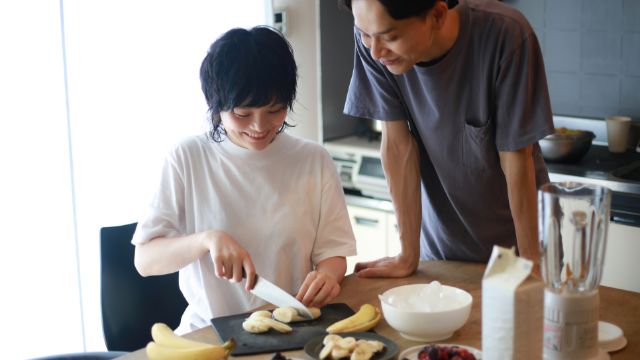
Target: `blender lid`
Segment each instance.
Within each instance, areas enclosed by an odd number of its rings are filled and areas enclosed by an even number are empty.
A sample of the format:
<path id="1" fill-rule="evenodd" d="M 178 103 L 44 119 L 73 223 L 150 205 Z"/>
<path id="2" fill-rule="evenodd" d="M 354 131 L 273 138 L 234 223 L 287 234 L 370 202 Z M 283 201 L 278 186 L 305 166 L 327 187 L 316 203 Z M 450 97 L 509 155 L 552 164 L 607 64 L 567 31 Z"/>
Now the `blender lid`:
<path id="1" fill-rule="evenodd" d="M 621 328 L 609 322 L 599 321 L 598 326 L 598 346 L 603 350 L 608 352 L 612 352 L 617 351 L 625 347 L 627 343 L 627 339 L 623 336 L 623 332 Z"/>

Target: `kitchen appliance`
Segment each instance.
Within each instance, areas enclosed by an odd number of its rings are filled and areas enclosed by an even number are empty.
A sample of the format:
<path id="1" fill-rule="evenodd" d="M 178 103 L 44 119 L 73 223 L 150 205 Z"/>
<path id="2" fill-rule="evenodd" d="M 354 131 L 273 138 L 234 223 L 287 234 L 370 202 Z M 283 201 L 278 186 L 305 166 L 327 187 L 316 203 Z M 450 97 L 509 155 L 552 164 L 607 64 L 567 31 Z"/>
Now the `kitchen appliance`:
<path id="1" fill-rule="evenodd" d="M 390 195 L 381 161 L 380 152 L 380 141 L 376 139 L 372 139 L 368 137 L 353 136 L 325 142 L 324 145 L 330 154 L 336 166 L 342 182 L 343 188 L 359 192 L 363 195 L 383 200 L 390 200 Z"/>
<path id="2" fill-rule="evenodd" d="M 281 307 L 293 307 L 298 311 L 300 315 L 308 319 L 312 319 L 313 317 L 307 307 L 290 294 L 271 282 L 256 274 L 254 287 L 250 291 L 250 292 L 272 304 Z"/>
<path id="3" fill-rule="evenodd" d="M 543 279 L 545 283 L 543 351 L 544 359 L 608 359 L 609 355 L 598 347 L 598 334 L 599 302 L 598 287 L 601 279 L 605 253 L 611 200 L 611 191 L 606 187 L 570 182 L 549 183 L 542 186 L 538 193 L 539 227 Z"/>

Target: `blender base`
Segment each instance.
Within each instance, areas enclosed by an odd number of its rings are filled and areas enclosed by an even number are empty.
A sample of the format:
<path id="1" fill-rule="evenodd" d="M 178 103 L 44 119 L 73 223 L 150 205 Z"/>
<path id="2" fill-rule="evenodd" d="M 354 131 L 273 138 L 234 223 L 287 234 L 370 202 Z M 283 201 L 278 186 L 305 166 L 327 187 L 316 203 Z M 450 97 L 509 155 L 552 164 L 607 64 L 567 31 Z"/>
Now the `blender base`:
<path id="1" fill-rule="evenodd" d="M 598 347 L 598 317 L 599 298 L 597 290 L 581 292 L 574 292 L 563 289 L 559 291 L 554 291 L 550 289 L 545 289 L 545 307 L 543 345 L 543 359 L 548 360 L 569 360 L 580 359 L 593 360 L 608 359 L 609 355 Z"/>

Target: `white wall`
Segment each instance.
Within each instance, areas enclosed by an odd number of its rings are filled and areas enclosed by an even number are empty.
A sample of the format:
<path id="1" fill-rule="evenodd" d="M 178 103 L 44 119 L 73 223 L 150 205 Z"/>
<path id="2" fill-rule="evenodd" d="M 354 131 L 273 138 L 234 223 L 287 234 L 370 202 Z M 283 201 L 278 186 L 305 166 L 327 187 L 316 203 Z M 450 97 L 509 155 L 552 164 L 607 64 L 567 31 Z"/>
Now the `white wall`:
<path id="1" fill-rule="evenodd" d="M 319 80 L 318 41 L 318 36 L 317 1 L 335 1 L 333 0 L 273 0 L 274 9 L 284 9 L 287 14 L 287 32 L 286 36 L 292 45 L 297 63 L 299 76 L 297 101 L 294 106 L 294 111 L 288 117 L 297 127 L 287 130 L 292 134 L 315 141 L 320 142 L 322 138 L 322 128 L 320 118 Z"/>

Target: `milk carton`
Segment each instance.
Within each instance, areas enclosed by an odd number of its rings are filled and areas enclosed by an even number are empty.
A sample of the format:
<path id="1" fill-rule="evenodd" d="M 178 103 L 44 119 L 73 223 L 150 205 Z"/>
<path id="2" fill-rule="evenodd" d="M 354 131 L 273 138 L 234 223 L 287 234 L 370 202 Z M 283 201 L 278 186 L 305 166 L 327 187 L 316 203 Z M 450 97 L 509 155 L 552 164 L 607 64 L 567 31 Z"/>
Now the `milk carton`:
<path id="1" fill-rule="evenodd" d="M 544 289 L 543 282 L 530 275 L 533 267 L 533 262 L 516 256 L 514 248 L 510 249 L 494 246 L 492 254 L 484 274 L 482 285 L 482 360 L 505 359 L 542 359 L 542 352 Z"/>

